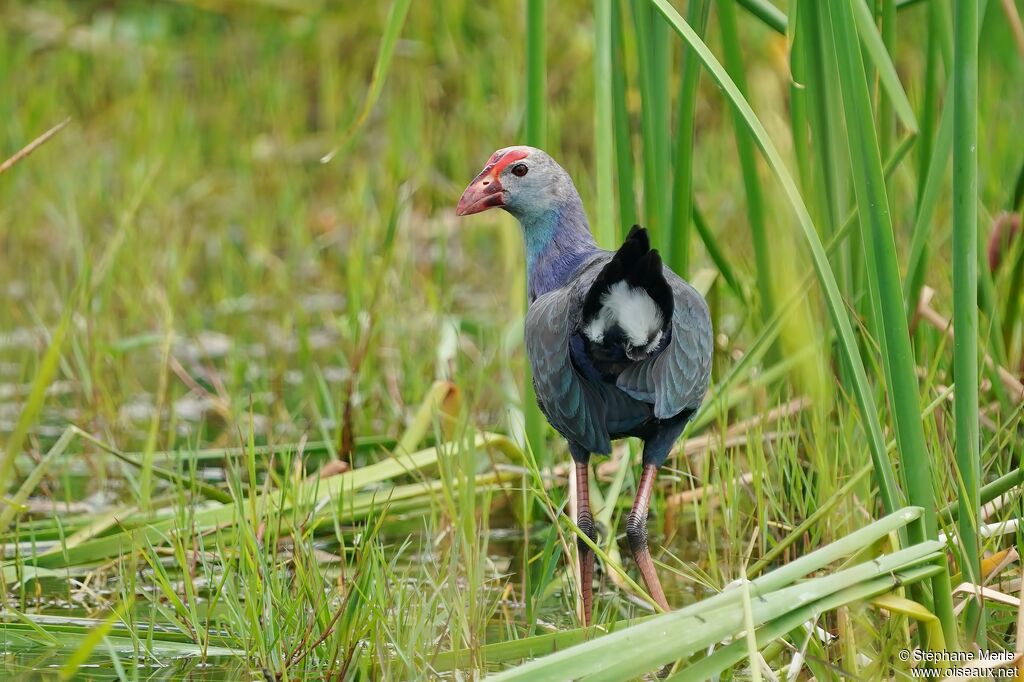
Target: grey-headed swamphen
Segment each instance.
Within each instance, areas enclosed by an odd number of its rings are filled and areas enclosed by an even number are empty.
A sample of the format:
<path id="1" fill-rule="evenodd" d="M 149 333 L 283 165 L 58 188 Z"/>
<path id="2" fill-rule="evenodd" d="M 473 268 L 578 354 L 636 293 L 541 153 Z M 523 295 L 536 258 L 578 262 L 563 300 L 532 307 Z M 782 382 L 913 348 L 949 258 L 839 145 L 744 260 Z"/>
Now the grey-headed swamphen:
<path id="1" fill-rule="evenodd" d="M 651 597 L 665 609 L 669 608 L 647 545 L 647 514 L 655 476 L 677 438 L 700 405 L 708 387 L 712 356 L 712 330 L 707 305 L 699 293 L 664 264 L 656 250 L 650 248 L 647 231 L 635 225 L 617 252 L 601 250 L 593 240 L 579 195 L 568 173 L 543 151 L 525 145 L 497 150 L 462 195 L 456 211 L 461 217 L 499 206 L 515 216 L 522 226 L 526 248 L 529 308 L 525 325 L 526 346 L 539 406 L 553 427 L 565 438 L 576 468 L 579 528 L 591 538 L 597 536 L 589 506 L 588 463 L 591 454 L 610 454 L 612 439 L 634 436 L 644 440 L 642 475 L 627 523 L 627 540 Z M 584 542 L 578 543 L 585 622 L 591 623 L 594 554 Z"/>

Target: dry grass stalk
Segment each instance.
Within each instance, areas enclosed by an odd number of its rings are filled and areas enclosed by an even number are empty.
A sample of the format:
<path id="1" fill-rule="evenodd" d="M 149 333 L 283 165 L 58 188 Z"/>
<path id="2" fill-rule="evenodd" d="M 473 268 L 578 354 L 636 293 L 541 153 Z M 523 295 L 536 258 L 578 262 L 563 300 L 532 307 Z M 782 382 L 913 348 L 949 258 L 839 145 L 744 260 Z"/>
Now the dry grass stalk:
<path id="1" fill-rule="evenodd" d="M 952 321 L 946 318 L 932 308 L 930 303 L 935 291 L 926 285 L 922 290 L 917 311 L 918 317 L 924 320 L 935 329 L 946 334 L 951 341 L 954 337 Z M 1010 398 L 1017 401 L 1024 400 L 1024 384 L 1006 368 L 996 365 L 991 357 L 986 353 L 983 358 L 987 366 L 991 368 L 995 368 L 1006 391 L 1010 394 Z"/>
<path id="2" fill-rule="evenodd" d="M 72 118 L 68 117 L 39 136 L 1 164 L 0 165 L 0 175 L 7 171 L 17 163 L 32 153 L 37 149 L 48 141 L 70 123 Z"/>
<path id="3" fill-rule="evenodd" d="M 669 510 L 673 510 L 682 505 L 706 498 L 710 498 L 717 495 L 722 487 L 710 484 L 694 489 L 681 491 L 670 496 L 666 499 L 666 503 Z M 753 479 L 753 473 L 747 472 L 731 480 L 731 485 L 748 485 Z"/>

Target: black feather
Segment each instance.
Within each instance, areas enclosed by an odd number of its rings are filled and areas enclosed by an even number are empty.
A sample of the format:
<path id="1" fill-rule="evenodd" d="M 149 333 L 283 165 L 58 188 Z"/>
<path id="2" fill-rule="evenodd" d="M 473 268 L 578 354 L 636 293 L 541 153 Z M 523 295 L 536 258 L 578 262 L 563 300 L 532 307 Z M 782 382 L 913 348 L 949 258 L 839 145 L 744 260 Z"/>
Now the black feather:
<path id="1" fill-rule="evenodd" d="M 597 276 L 585 298 L 582 313 L 582 324 L 588 324 L 599 312 L 602 305 L 602 298 L 615 283 L 626 279 L 631 288 L 642 288 L 646 290 L 661 312 L 666 323 L 671 319 L 673 311 L 673 298 L 671 289 L 664 277 L 662 261 L 658 252 L 651 249 L 647 230 L 634 224 L 622 245 Z"/>
<path id="2" fill-rule="evenodd" d="M 623 244 L 604 267 L 595 279 L 584 301 L 582 316 L 584 324 L 593 319 L 601 309 L 603 296 L 615 283 L 627 278 L 629 272 L 633 267 L 634 263 L 650 250 L 649 240 L 646 229 L 642 228 L 638 225 L 633 225 Z"/>
<path id="3" fill-rule="evenodd" d="M 665 279 L 662 261 L 658 250 L 650 250 L 641 257 L 627 273 L 627 281 L 632 288 L 643 288 L 652 299 L 661 312 L 663 320 L 667 322 L 672 319 L 674 301 L 671 288 Z"/>

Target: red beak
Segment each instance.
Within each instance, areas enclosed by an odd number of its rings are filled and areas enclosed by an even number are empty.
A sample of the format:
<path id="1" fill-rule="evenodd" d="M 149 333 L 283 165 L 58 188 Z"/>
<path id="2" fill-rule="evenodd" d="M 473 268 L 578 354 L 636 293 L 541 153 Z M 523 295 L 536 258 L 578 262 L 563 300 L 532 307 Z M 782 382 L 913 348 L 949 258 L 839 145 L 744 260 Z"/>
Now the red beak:
<path id="1" fill-rule="evenodd" d="M 489 169 L 485 169 L 482 173 L 475 178 L 466 189 L 459 200 L 456 210 L 456 215 L 461 216 L 479 213 L 494 207 L 504 205 L 504 198 L 502 185 Z"/>

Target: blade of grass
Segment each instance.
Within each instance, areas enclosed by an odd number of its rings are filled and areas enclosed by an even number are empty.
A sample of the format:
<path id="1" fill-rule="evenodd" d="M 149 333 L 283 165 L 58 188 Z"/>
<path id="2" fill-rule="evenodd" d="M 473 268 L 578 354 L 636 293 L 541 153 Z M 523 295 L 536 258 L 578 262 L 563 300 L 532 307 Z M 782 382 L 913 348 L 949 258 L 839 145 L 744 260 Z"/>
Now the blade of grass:
<path id="1" fill-rule="evenodd" d="M 707 224 L 703 215 L 698 206 L 694 203 L 692 209 L 693 224 L 712 261 L 730 287 L 741 301 L 745 301 L 746 297 L 742 287 L 734 272 L 728 259 L 719 245 L 716 237 Z"/>
<path id="2" fill-rule="evenodd" d="M 924 185 L 923 180 L 931 160 L 937 121 L 939 81 L 938 73 L 940 56 L 938 43 L 939 38 L 936 26 L 938 14 L 934 3 L 928 7 L 928 24 L 929 30 L 926 51 L 923 95 L 921 105 L 920 137 L 918 143 L 918 161 L 916 205 L 920 205 Z"/>
<path id="3" fill-rule="evenodd" d="M 228 504 L 232 499 L 230 494 L 213 486 L 160 467 L 152 466 L 151 473 L 158 478 L 169 482 L 179 487 L 183 490 L 193 489 L 208 499 Z M 144 468 L 143 463 L 135 460 L 123 453 L 117 448 L 99 439 L 76 426 L 72 425 L 68 429 L 82 439 L 104 450 L 126 464 L 140 470 Z"/>
<path id="4" fill-rule="evenodd" d="M 340 142 L 329 152 L 320 159 L 322 163 L 328 163 L 351 142 L 358 130 L 364 125 L 380 96 L 389 70 L 395 47 L 401 34 L 412 0 L 394 0 L 389 10 L 377 58 L 367 93 L 359 113 L 342 136 Z"/>
<path id="5" fill-rule="evenodd" d="M 10 644 L 15 641 L 37 647 L 69 649 L 80 647 L 85 638 L 103 624 L 106 619 L 75 618 L 76 623 L 68 623 L 66 616 L 60 616 L 13 612 L 24 623 L 0 623 L 0 631 Z M 226 642 L 221 645 L 202 647 L 180 632 L 153 629 L 144 634 L 149 640 L 142 643 L 148 655 L 164 654 L 170 656 L 245 656 L 245 650 L 229 647 Z M 108 632 L 107 638 L 113 642 L 119 650 L 132 651 L 140 642 L 138 634 L 115 624 Z M 221 642 L 222 638 L 215 640 Z"/>
<path id="6" fill-rule="evenodd" d="M 752 682 L 761 682 L 762 678 L 761 672 L 760 657 L 757 644 L 756 630 L 750 596 L 750 584 L 743 570 L 740 577 L 741 583 L 739 588 L 742 594 L 743 614 L 743 625 L 745 632 L 744 642 L 746 646 L 746 651 Z"/>
<path id="7" fill-rule="evenodd" d="M 632 624 L 646 620 L 654 616 L 648 616 L 640 619 L 622 620 L 602 625 L 571 629 L 513 640 L 485 644 L 478 652 L 482 663 L 492 664 L 537 657 L 556 652 L 587 641 L 603 634 L 617 631 Z M 462 649 L 440 653 L 434 660 L 431 667 L 434 671 L 439 673 L 466 667 L 474 663 L 474 651 Z"/>
<path id="8" fill-rule="evenodd" d="M 940 118 L 937 137 L 921 189 L 912 233 L 910 250 L 905 277 L 905 289 L 907 293 L 905 304 L 908 315 L 913 314 L 916 308 L 924 282 L 928 253 L 929 241 L 933 238 L 932 221 L 940 196 L 943 178 L 952 146 L 953 136 L 952 94 L 952 81 L 946 91 L 947 104 L 944 108 Z"/>
<path id="9" fill-rule="evenodd" d="M 919 148 L 919 165 L 914 223 L 911 232 L 911 245 L 904 278 L 905 304 L 908 317 L 914 314 L 924 285 L 931 223 L 950 152 L 952 129 L 950 92 L 946 92 L 946 103 L 936 122 L 939 86 L 937 73 L 942 52 L 941 47 L 944 36 L 940 35 L 942 20 L 939 3 L 930 3 L 928 10 L 929 35 L 924 97 Z"/>
<path id="10" fill-rule="evenodd" d="M 1024 206 L 1024 163 L 1022 163 L 1015 182 L 1012 196 L 1007 207 L 1011 211 L 1020 211 Z"/>
<path id="11" fill-rule="evenodd" d="M 29 496 L 35 489 L 46 474 L 53 462 L 62 455 L 67 448 L 75 434 L 71 428 L 64 430 L 58 439 L 22 484 L 14 496 L 9 500 L 4 500 L 4 506 L 0 514 L 0 533 L 5 532 L 13 519 Z"/>
<path id="12" fill-rule="evenodd" d="M 547 57 L 545 28 L 546 20 L 546 0 L 527 0 L 526 11 L 526 100 L 524 128 L 526 144 L 540 148 L 546 147 L 546 115 L 547 97 L 546 64 Z M 545 445 L 546 422 L 538 406 L 531 369 L 528 363 L 524 363 L 522 392 L 523 398 L 522 408 L 525 431 L 526 448 L 531 457 L 547 465 L 551 463 L 552 454 Z M 536 497 L 531 488 L 524 487 L 520 520 L 527 532 L 524 542 L 529 543 L 529 533 L 536 504 Z M 529 600 L 534 591 L 530 583 L 530 575 L 528 553 L 524 553 L 522 568 L 522 588 L 523 598 Z M 510 300 L 524 300 L 525 291 L 512 291 Z M 529 627 L 533 627 L 534 605 L 530 604 L 526 610 L 530 616 Z"/>
<path id="13" fill-rule="evenodd" d="M 527 0 L 526 9 L 526 78 L 527 96 L 525 118 L 525 136 L 527 144 L 534 146 L 544 146 L 546 139 L 546 67 L 545 0 Z"/>
<path id="14" fill-rule="evenodd" d="M 42 410 L 46 397 L 46 392 L 58 371 L 62 347 L 71 323 L 73 312 L 73 306 L 69 305 L 65 309 L 60 322 L 52 335 L 46 352 L 40 361 L 36 375 L 32 382 L 30 392 L 13 431 L 7 441 L 0 467 L 0 494 L 4 494 L 10 486 L 9 480 L 17 454 L 20 452 L 31 428 Z"/>
<path id="15" fill-rule="evenodd" d="M 908 314 L 912 314 L 916 308 L 924 282 L 924 274 L 927 270 L 928 248 L 929 242 L 933 237 L 933 218 L 941 193 L 943 176 L 952 151 L 953 143 L 954 79 L 949 79 L 943 99 L 944 104 L 933 149 L 925 176 L 923 186 L 919 184 L 919 196 L 905 278 L 906 302 Z M 946 54 L 951 48 L 948 32 L 948 7 L 943 3 L 932 3 L 929 10 L 934 14 L 929 23 L 931 33 L 937 35 L 937 48 L 945 63 L 951 67 L 952 56 Z M 981 0 L 979 7 L 980 15 L 984 16 L 987 0 Z"/>
<path id="16" fill-rule="evenodd" d="M 396 453 L 391 457 L 375 464 L 358 468 L 324 480 L 316 479 L 303 483 L 289 491 L 282 512 L 291 510 L 296 505 L 323 505 L 332 500 L 344 500 L 346 511 L 364 513 L 378 504 L 376 494 L 372 492 L 357 496 L 357 492 L 372 484 L 436 465 L 438 458 L 456 445 L 446 444 L 424 449 L 410 454 Z M 148 519 L 147 523 L 137 528 L 130 527 L 122 531 L 87 541 L 73 547 L 57 547 L 53 550 L 35 555 L 27 559 L 27 563 L 49 568 L 74 565 L 115 557 L 136 547 L 144 537 L 156 542 L 165 540 L 165 534 L 175 527 L 175 518 Z M 241 497 L 230 503 L 196 510 L 192 522 L 197 532 L 214 529 L 235 520 L 237 507 L 249 508 L 251 498 Z M 472 448 L 495 448 L 513 460 L 521 458 L 521 452 L 509 438 L 497 434 L 479 433 L 472 438 Z M 267 493 L 262 503 L 275 506 L 284 494 L 281 490 Z M 8 561 L 4 566 L 5 575 L 16 567 Z"/>
<path id="17" fill-rule="evenodd" d="M 1024 484 L 1024 466 L 1003 475 L 982 487 L 979 491 L 979 505 L 983 505 L 988 503 L 1014 488 Z M 939 518 L 945 523 L 950 523 L 957 520 L 959 515 L 959 499 L 956 503 L 948 505 L 942 509 Z"/>

